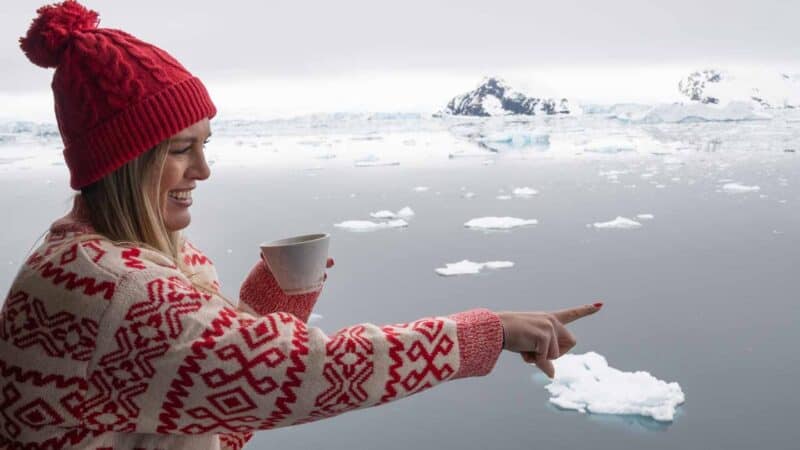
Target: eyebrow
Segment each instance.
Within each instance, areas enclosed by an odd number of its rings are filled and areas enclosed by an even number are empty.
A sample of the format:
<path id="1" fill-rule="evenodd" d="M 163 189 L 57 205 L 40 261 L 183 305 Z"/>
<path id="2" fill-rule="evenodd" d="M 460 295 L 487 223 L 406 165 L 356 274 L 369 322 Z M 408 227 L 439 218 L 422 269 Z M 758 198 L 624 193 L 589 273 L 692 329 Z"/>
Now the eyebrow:
<path id="1" fill-rule="evenodd" d="M 172 138 L 171 142 L 194 142 L 198 140 L 198 138 L 196 137 L 177 137 L 173 139 Z M 209 132 L 209 133 L 206 139 L 210 138 L 211 137 L 213 133 Z"/>

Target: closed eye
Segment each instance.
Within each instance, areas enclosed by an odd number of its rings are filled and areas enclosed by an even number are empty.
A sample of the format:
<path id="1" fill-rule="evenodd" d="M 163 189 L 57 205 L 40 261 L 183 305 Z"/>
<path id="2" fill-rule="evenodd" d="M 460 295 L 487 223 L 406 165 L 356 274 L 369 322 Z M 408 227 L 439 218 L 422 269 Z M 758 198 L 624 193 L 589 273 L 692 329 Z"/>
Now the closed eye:
<path id="1" fill-rule="evenodd" d="M 182 154 L 188 152 L 190 149 L 191 151 L 192 146 L 189 146 L 185 148 L 180 150 L 174 151 L 171 153 L 176 154 Z M 206 140 L 203 142 L 204 147 L 211 141 L 208 139 Z"/>

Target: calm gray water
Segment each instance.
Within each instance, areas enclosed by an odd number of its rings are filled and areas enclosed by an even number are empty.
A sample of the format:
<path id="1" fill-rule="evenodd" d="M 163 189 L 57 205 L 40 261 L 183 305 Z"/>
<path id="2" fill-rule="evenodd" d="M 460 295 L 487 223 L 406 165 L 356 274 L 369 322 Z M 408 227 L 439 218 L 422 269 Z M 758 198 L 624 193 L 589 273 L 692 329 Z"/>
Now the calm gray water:
<path id="1" fill-rule="evenodd" d="M 249 448 L 280 449 L 381 449 L 436 448 L 483 449 L 796 449 L 800 443 L 797 414 L 799 377 L 800 261 L 800 155 L 778 154 L 734 161 L 720 170 L 711 160 L 692 163 L 654 177 L 666 186 L 660 190 L 639 176 L 647 162 L 615 184 L 597 175 L 600 170 L 632 168 L 624 162 L 504 160 L 488 167 L 471 160 L 436 168 L 381 167 L 328 169 L 315 172 L 269 168 L 213 167 L 212 178 L 197 188 L 189 237 L 215 261 L 226 293 L 236 295 L 241 281 L 258 256 L 259 241 L 312 231 L 332 232 L 331 255 L 337 260 L 315 311 L 325 317 L 316 324 L 329 333 L 358 322 L 393 323 L 485 306 L 495 310 L 551 310 L 603 299 L 606 305 L 600 313 L 570 326 L 580 342 L 573 352 L 597 351 L 621 371 L 646 370 L 662 380 L 679 382 L 688 399 L 669 425 L 630 417 L 584 415 L 551 407 L 542 378 L 516 355 L 504 352 L 490 376 L 455 381 L 393 403 L 302 426 L 257 433 Z M 0 205 L 9 216 L 0 239 L 0 288 L 6 291 L 25 252 L 49 223 L 65 211 L 68 194 L 64 175 L 45 185 L 45 175 L 20 173 L 0 176 Z M 334 228 L 333 223 L 351 219 L 368 219 L 369 212 L 411 206 L 417 214 L 407 229 L 354 234 Z M 514 268 L 460 277 L 439 278 L 433 269 L 462 259 L 515 261 Z M 468 219 L 492 215 L 539 219 L 538 226 L 488 234 L 462 227 Z M 588 223 L 651 212 L 656 217 L 637 230 L 601 230 L 586 228 Z M 721 177 L 762 186 L 759 193 L 735 195 L 717 191 Z M 530 199 L 496 200 L 497 190 L 529 185 L 541 193 Z M 460 198 L 462 185 L 477 195 L 471 199 Z M 418 185 L 430 186 L 429 192 L 413 192 Z"/>

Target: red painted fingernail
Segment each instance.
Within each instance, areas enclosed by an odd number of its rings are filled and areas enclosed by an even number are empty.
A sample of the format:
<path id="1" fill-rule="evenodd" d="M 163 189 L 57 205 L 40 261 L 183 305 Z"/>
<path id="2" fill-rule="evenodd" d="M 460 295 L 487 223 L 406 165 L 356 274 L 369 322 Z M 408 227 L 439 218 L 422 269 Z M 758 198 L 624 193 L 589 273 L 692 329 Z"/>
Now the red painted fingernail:
<path id="1" fill-rule="evenodd" d="M 603 303 L 601 302 L 597 302 L 599 303 L 594 303 L 593 306 L 597 308 L 601 308 L 603 305 Z"/>

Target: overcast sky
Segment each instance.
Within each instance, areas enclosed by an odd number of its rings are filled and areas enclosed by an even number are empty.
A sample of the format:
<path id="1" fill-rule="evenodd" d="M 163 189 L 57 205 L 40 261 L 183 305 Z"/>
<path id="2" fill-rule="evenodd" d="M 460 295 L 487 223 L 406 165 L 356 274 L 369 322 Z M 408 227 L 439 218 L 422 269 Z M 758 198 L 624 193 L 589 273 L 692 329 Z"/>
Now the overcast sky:
<path id="1" fill-rule="evenodd" d="M 617 88 L 622 95 L 647 97 L 648 87 L 632 92 L 621 79 L 635 71 L 671 77 L 691 68 L 724 65 L 795 67 L 800 60 L 800 0 L 655 0 L 449 1 L 420 0 L 386 1 L 338 0 L 334 1 L 154 0 L 120 1 L 83 0 L 82 4 L 101 13 L 101 27 L 119 28 L 169 51 L 194 73 L 222 93 L 239 79 L 262 80 L 285 95 L 275 99 L 274 108 L 283 108 L 305 92 L 341 91 L 325 101 L 359 104 L 375 107 L 382 101 L 390 111 L 390 103 L 416 92 L 426 95 L 440 87 L 458 90 L 476 83 L 482 73 L 529 80 L 534 86 L 545 85 L 563 95 L 591 96 L 592 91 L 600 98 Z M 0 8 L 0 92 L 15 94 L 48 90 L 52 72 L 32 65 L 19 49 L 17 39 L 24 34 L 41 2 L 26 0 L 2 0 Z M 374 83 L 370 99 L 360 98 L 359 87 L 367 79 Z M 460 92 L 441 93 L 447 99 Z"/>

